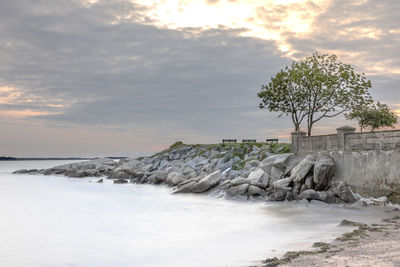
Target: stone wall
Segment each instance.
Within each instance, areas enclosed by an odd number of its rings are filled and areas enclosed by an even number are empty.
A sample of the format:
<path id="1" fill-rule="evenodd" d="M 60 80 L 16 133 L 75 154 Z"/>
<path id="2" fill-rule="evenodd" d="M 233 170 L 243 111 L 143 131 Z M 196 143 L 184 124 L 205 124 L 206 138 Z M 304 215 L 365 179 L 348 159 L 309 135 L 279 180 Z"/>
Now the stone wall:
<path id="1" fill-rule="evenodd" d="M 392 150 L 400 148 L 400 130 L 396 130 L 375 132 L 355 133 L 355 128 L 345 126 L 337 129 L 337 134 L 314 136 L 307 137 L 305 132 L 299 131 L 292 133 L 292 144 L 294 153 L 306 154 L 324 151 L 356 151 L 379 150 Z"/>
<path id="2" fill-rule="evenodd" d="M 351 186 L 354 191 L 366 197 L 373 197 L 388 196 L 390 200 L 400 204 L 400 130 L 395 130 L 375 132 L 355 133 L 355 128 L 346 126 L 337 129 L 337 134 L 316 136 L 307 137 L 305 133 L 300 131 L 292 133 L 292 148 L 295 153 L 300 154 L 309 154 L 313 153 L 328 154 L 334 159 L 336 164 L 335 179 L 340 181 L 344 181 Z"/>

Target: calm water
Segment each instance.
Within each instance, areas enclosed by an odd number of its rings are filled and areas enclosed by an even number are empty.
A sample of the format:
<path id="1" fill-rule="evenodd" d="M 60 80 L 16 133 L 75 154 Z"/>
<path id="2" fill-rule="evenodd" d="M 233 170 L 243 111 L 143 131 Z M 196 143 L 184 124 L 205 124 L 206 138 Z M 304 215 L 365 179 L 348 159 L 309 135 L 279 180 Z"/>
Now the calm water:
<path id="1" fill-rule="evenodd" d="M 239 266 L 245 266 L 268 257 L 281 255 L 288 250 L 308 248 L 316 241 L 329 241 L 350 228 L 337 227 L 341 219 L 360 220 L 366 222 L 378 221 L 385 213 L 380 209 L 370 209 L 342 208 L 333 206 L 286 203 L 267 204 L 221 200 L 197 195 L 171 195 L 167 187 L 148 185 L 114 185 L 107 181 L 103 184 L 94 184 L 95 178 L 76 179 L 53 176 L 11 175 L 12 171 L 23 168 L 42 168 L 54 166 L 66 162 L 44 161 L 0 162 L 0 266 L 83 266 Z"/>

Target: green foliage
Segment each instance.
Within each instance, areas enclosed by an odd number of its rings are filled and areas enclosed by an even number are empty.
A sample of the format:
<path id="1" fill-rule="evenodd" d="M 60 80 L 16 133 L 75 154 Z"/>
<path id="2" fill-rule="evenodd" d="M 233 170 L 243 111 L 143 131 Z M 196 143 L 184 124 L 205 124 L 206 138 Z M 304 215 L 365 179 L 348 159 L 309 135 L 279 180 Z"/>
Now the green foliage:
<path id="1" fill-rule="evenodd" d="M 363 106 L 355 108 L 352 112 L 346 115 L 346 118 L 351 119 L 357 120 L 359 124 L 361 131 L 364 129 L 369 129 L 371 132 L 382 127 L 390 127 L 394 128 L 394 125 L 398 122 L 398 118 L 396 114 L 390 110 L 388 106 L 379 102 L 376 105 L 372 104 L 368 106 Z"/>
<path id="2" fill-rule="evenodd" d="M 261 91 L 257 95 L 261 99 L 260 108 L 275 112 L 279 112 L 279 116 L 286 115 L 290 115 L 296 131 L 300 129 L 300 125 L 306 118 L 308 130 L 308 134 L 311 135 L 311 131 L 314 124 L 324 118 L 330 118 L 350 111 L 355 106 L 368 106 L 372 101 L 368 90 L 371 86 L 371 82 L 365 78 L 364 74 L 356 73 L 351 65 L 345 64 L 337 61 L 337 57 L 333 55 L 314 53 L 312 56 L 300 61 L 296 61 L 276 74 L 267 85 L 263 85 Z"/>
<path id="3" fill-rule="evenodd" d="M 179 147 L 183 145 L 183 142 L 182 141 L 178 141 L 176 142 L 169 147 L 169 149 L 174 149 Z"/>

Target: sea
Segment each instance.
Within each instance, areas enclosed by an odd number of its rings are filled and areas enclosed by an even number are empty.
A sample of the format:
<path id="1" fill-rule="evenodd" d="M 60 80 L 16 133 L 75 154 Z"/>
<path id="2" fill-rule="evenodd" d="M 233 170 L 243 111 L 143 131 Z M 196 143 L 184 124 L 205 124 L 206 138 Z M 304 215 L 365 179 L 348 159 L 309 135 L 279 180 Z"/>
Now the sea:
<path id="1" fill-rule="evenodd" d="M 227 200 L 205 195 L 185 194 L 171 194 L 171 188 L 158 185 L 115 184 L 105 178 L 103 183 L 96 183 L 100 178 L 68 178 L 61 176 L 54 176 L 11 174 L 14 170 L 34 168 L 38 169 L 47 168 L 74 161 L 40 160 L 42 161 L 0 161 L 0 266 L 13 267 L 42 267 L 48 266 L 73 267 L 178 266 L 251 266 L 269 257 L 281 256 L 287 251 L 311 249 L 313 243 L 319 241 L 328 242 L 353 228 L 340 227 L 339 223 L 344 219 L 369 223 L 379 222 L 386 215 L 384 209 L 377 207 L 361 207 L 357 205 L 329 205 L 322 203 L 292 202 L 268 202 L 249 200 Z"/>

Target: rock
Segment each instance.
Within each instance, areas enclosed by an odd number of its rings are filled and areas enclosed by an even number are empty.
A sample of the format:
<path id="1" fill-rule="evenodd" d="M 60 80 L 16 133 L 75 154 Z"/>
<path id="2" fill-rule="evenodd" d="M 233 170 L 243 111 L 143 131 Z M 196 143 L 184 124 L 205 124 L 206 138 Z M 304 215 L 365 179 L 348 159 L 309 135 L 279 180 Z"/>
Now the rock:
<path id="1" fill-rule="evenodd" d="M 282 178 L 284 174 L 283 171 L 273 166 L 271 169 L 271 182 L 273 182 Z"/>
<path id="2" fill-rule="evenodd" d="M 304 183 L 307 189 L 313 189 L 314 187 L 313 177 L 312 175 L 308 175 L 305 180 L 305 183 Z"/>
<path id="3" fill-rule="evenodd" d="M 186 178 L 184 174 L 182 172 L 178 171 L 174 171 L 170 173 L 169 173 L 165 181 L 168 185 L 173 186 L 177 185 L 186 180 Z"/>
<path id="4" fill-rule="evenodd" d="M 335 163 L 333 159 L 329 156 L 327 155 L 320 155 L 316 160 L 314 166 L 313 178 L 313 182 L 316 184 L 315 188 L 317 191 L 321 191 L 326 190 L 333 176 L 335 169 Z"/>
<path id="5" fill-rule="evenodd" d="M 250 184 L 251 182 L 252 181 L 246 178 L 239 177 L 237 178 L 236 178 L 232 180 L 231 181 L 231 185 L 233 186 L 237 186 L 243 184 Z"/>
<path id="6" fill-rule="evenodd" d="M 285 178 L 281 179 L 278 180 L 273 183 L 273 188 L 276 189 L 286 189 L 291 187 L 289 186 L 292 182 L 292 178 L 290 176 L 289 178 Z"/>
<path id="7" fill-rule="evenodd" d="M 153 172 L 148 179 L 149 182 L 152 183 L 159 184 L 163 182 L 167 178 L 167 174 L 166 171 L 160 170 L 156 170 L 158 171 Z"/>
<path id="8" fill-rule="evenodd" d="M 299 195 L 299 198 L 309 200 L 313 200 L 318 199 L 319 196 L 318 195 L 315 190 L 311 189 L 308 189 L 304 191 Z"/>
<path id="9" fill-rule="evenodd" d="M 266 196 L 267 192 L 264 190 L 258 187 L 259 186 L 250 185 L 248 188 L 248 195 L 253 196 Z"/>
<path id="10" fill-rule="evenodd" d="M 256 160 L 250 160 L 252 161 L 248 161 L 245 165 L 244 168 L 246 169 L 250 169 L 254 167 L 258 167 L 260 165 L 260 161 Z"/>
<path id="11" fill-rule="evenodd" d="M 188 166 L 195 170 L 200 170 L 204 164 L 205 165 L 208 161 L 208 159 L 204 157 L 200 156 L 198 156 L 194 158 L 187 163 L 186 166 Z"/>
<path id="12" fill-rule="evenodd" d="M 21 169 L 23 170 L 18 170 L 13 172 L 12 174 L 31 174 L 39 172 L 39 170 L 35 169 Z"/>
<path id="13" fill-rule="evenodd" d="M 232 180 L 233 179 L 241 175 L 241 172 L 235 170 L 231 170 L 229 174 L 228 179 Z"/>
<path id="14" fill-rule="evenodd" d="M 282 171 L 284 171 L 287 166 L 287 164 L 289 161 L 294 155 L 293 153 L 288 153 L 286 154 L 281 154 L 277 156 L 273 162 L 273 166 L 281 170 Z"/>
<path id="15" fill-rule="evenodd" d="M 325 202 L 329 204 L 343 203 L 343 201 L 334 196 L 329 193 L 325 191 L 318 191 L 317 194 L 317 199 L 321 201 Z"/>
<path id="16" fill-rule="evenodd" d="M 123 184 L 128 183 L 128 181 L 124 179 L 116 179 L 112 182 L 115 184 Z"/>
<path id="17" fill-rule="evenodd" d="M 308 155 L 292 170 L 291 175 L 292 179 L 293 177 L 294 182 L 298 183 L 302 181 L 307 175 L 310 171 L 314 165 L 316 158 L 316 156 L 314 155 Z"/>
<path id="18" fill-rule="evenodd" d="M 287 192 L 288 191 L 284 190 L 279 189 L 269 196 L 269 199 L 273 201 L 284 201 L 286 197 Z"/>
<path id="19" fill-rule="evenodd" d="M 266 189 L 268 187 L 270 179 L 270 176 L 266 173 L 257 181 L 252 181 L 251 184 L 254 185 L 255 185 L 261 188 Z"/>
<path id="20" fill-rule="evenodd" d="M 103 179 L 99 179 L 96 183 L 103 183 Z"/>
<path id="21" fill-rule="evenodd" d="M 262 177 L 266 174 L 265 173 L 261 168 L 260 168 L 256 169 L 257 170 L 251 172 L 247 178 L 251 181 L 259 181 L 261 177 Z"/>
<path id="22" fill-rule="evenodd" d="M 286 194 L 285 199 L 287 201 L 292 201 L 297 199 L 297 195 L 293 192 L 288 191 Z"/>
<path id="23" fill-rule="evenodd" d="M 271 155 L 263 160 L 261 164 L 259 165 L 266 173 L 270 174 L 271 172 L 271 168 L 273 167 L 275 159 L 276 159 L 280 156 L 278 155 Z"/>
<path id="24" fill-rule="evenodd" d="M 183 183 L 178 185 L 176 191 L 175 189 L 174 193 L 187 193 L 191 192 L 194 186 L 195 184 L 196 186 L 197 181 L 193 180 L 189 180 L 191 181 L 185 182 Z"/>
<path id="25" fill-rule="evenodd" d="M 212 187 L 216 185 L 220 182 L 221 178 L 221 171 L 218 170 L 208 175 L 202 179 L 192 188 L 192 192 L 196 193 L 200 193 L 204 192 L 208 190 Z"/>
<path id="26" fill-rule="evenodd" d="M 249 188 L 249 184 L 241 184 L 241 185 L 230 187 L 226 192 L 229 197 L 234 197 L 239 196 L 245 194 L 248 188 Z"/>
<path id="27" fill-rule="evenodd" d="M 354 194 L 351 189 L 346 183 L 342 182 L 339 186 L 339 191 L 338 195 L 339 199 L 340 199 L 347 203 L 352 203 L 356 201 L 357 200 Z"/>

